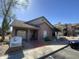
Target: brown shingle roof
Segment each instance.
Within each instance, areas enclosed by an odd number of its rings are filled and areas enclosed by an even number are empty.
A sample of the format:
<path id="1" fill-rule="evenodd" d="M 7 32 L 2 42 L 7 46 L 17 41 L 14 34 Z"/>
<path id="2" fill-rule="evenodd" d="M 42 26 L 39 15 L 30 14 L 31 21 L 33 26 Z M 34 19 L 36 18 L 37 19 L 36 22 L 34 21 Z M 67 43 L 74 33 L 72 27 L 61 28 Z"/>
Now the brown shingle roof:
<path id="1" fill-rule="evenodd" d="M 25 23 L 25 22 L 18 20 L 14 20 L 11 25 L 11 26 L 16 27 L 28 28 L 37 29 L 39 29 L 39 27 L 33 26 Z"/>
<path id="2" fill-rule="evenodd" d="M 39 25 L 32 24 L 29 22 L 35 21 L 41 19 L 42 19 L 46 22 L 45 23 L 49 25 L 51 29 L 52 28 L 53 30 L 54 26 L 43 16 L 36 18 L 32 20 L 25 22 L 18 20 L 14 20 L 11 25 L 13 26 L 20 27 L 28 28 L 39 29 Z"/>
<path id="3" fill-rule="evenodd" d="M 43 16 L 36 18 L 32 20 L 25 22 L 29 24 L 30 22 L 42 19 L 45 20 L 46 23 L 52 28 L 54 28 L 54 26 Z"/>

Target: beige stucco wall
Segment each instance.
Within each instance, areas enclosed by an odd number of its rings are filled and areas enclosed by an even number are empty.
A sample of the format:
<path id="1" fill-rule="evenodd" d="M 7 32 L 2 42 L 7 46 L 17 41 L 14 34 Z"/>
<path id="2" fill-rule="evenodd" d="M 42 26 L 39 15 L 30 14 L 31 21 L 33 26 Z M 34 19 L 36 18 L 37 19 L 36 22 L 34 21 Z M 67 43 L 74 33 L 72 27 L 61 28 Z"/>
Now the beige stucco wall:
<path id="1" fill-rule="evenodd" d="M 43 32 L 46 31 L 47 31 L 47 33 L 50 39 L 52 39 L 52 30 L 49 24 L 47 24 L 47 21 L 42 18 L 41 19 L 30 22 L 32 24 L 39 25 L 40 27 L 40 29 L 38 31 L 38 40 L 42 40 L 43 38 Z"/>
<path id="2" fill-rule="evenodd" d="M 22 28 L 13 27 L 13 29 L 12 33 L 13 31 L 12 35 L 15 36 L 20 36 L 24 39 L 26 39 L 28 37 L 26 36 L 27 30 L 24 29 L 23 31 Z"/>
<path id="3" fill-rule="evenodd" d="M 26 39 L 26 31 L 22 30 L 18 30 L 17 32 L 17 36 L 19 36 L 23 38 L 24 39 Z"/>
<path id="4" fill-rule="evenodd" d="M 42 40 L 43 38 L 43 32 L 46 31 L 47 31 L 47 34 L 50 39 L 52 39 L 52 30 L 46 23 L 42 23 L 41 25 L 40 23 L 40 28 L 38 32 L 38 40 Z"/>

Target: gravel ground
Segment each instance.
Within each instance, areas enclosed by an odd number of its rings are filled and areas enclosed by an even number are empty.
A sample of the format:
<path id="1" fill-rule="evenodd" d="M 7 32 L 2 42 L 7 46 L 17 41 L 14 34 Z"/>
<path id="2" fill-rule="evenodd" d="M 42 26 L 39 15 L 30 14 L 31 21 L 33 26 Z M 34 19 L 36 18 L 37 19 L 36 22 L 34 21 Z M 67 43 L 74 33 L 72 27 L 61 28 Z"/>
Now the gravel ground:
<path id="1" fill-rule="evenodd" d="M 72 49 L 69 47 L 66 48 L 56 53 L 55 54 L 50 56 L 45 59 L 51 59 L 55 58 L 53 59 L 79 59 L 79 51 Z M 50 57 L 52 56 L 52 57 L 54 58 L 52 58 Z"/>

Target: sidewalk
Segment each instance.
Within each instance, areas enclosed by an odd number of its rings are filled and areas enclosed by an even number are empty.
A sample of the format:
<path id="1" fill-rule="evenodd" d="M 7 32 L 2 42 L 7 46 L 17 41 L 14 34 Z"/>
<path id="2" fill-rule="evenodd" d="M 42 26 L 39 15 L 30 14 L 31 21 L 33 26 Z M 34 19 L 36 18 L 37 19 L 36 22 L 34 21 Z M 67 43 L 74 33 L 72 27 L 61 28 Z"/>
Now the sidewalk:
<path id="1" fill-rule="evenodd" d="M 70 37 L 64 36 L 67 40 L 71 41 L 72 40 L 79 40 L 79 36 L 75 37 L 71 36 Z"/>

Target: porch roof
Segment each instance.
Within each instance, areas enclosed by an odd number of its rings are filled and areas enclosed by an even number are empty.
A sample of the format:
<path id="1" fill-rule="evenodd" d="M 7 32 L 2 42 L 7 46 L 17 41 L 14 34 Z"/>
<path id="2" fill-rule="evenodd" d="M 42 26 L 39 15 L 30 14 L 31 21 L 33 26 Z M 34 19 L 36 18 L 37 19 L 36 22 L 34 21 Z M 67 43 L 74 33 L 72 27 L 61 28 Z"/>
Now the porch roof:
<path id="1" fill-rule="evenodd" d="M 25 23 L 25 22 L 18 20 L 14 20 L 11 25 L 11 26 L 16 27 L 24 28 L 35 29 L 39 29 L 39 27 L 28 24 Z"/>

